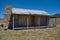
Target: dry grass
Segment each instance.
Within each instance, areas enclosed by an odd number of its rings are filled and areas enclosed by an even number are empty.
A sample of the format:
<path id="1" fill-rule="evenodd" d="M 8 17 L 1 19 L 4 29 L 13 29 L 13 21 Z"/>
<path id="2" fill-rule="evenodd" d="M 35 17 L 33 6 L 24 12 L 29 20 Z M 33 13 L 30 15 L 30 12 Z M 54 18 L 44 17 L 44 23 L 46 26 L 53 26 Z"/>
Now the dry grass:
<path id="1" fill-rule="evenodd" d="M 0 40 L 60 40 L 60 27 L 59 26 L 57 27 L 51 28 L 39 29 L 34 29 L 22 30 L 10 30 L 4 31 L 1 27 L 0 30 Z"/>
<path id="2" fill-rule="evenodd" d="M 4 23 L 4 20 L 0 20 L 0 23 Z"/>

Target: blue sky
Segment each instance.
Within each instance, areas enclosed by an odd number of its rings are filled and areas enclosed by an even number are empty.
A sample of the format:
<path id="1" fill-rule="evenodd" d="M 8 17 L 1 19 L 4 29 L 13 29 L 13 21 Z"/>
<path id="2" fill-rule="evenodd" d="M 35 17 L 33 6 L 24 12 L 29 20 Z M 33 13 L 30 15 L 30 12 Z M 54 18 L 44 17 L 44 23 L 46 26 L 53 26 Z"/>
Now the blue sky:
<path id="1" fill-rule="evenodd" d="M 0 18 L 3 18 L 4 16 L 4 8 L 6 5 L 10 5 L 14 8 L 22 8 L 35 10 L 43 10 L 49 13 L 50 14 L 60 13 L 60 0 L 0 0 Z"/>

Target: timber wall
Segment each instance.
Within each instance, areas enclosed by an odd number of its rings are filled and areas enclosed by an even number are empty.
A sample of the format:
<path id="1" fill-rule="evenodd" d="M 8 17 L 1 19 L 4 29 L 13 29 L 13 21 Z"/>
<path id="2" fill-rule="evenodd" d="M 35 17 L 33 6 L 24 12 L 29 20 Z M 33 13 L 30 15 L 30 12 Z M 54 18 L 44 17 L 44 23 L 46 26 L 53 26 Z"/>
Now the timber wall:
<path id="1" fill-rule="evenodd" d="M 50 21 L 52 25 L 60 25 L 60 18 L 50 18 Z"/>

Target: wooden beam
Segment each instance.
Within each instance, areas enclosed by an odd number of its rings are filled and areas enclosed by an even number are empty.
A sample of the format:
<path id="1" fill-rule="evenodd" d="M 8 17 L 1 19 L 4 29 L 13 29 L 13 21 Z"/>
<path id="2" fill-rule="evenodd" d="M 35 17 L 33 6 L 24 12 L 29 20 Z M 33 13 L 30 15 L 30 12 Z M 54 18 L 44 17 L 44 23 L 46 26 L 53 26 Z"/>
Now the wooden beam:
<path id="1" fill-rule="evenodd" d="M 14 15 L 13 17 L 13 31 L 14 29 Z"/>

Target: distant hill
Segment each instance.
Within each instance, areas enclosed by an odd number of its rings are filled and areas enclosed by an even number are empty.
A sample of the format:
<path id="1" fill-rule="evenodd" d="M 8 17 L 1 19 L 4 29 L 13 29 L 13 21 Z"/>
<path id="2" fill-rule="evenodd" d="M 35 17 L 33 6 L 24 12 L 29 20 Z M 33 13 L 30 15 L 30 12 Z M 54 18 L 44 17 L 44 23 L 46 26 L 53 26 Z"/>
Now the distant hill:
<path id="1" fill-rule="evenodd" d="M 60 14 L 58 13 L 53 15 L 50 17 L 59 18 L 60 18 Z"/>
<path id="2" fill-rule="evenodd" d="M 0 20 L 4 20 L 4 18 L 0 18 Z"/>

